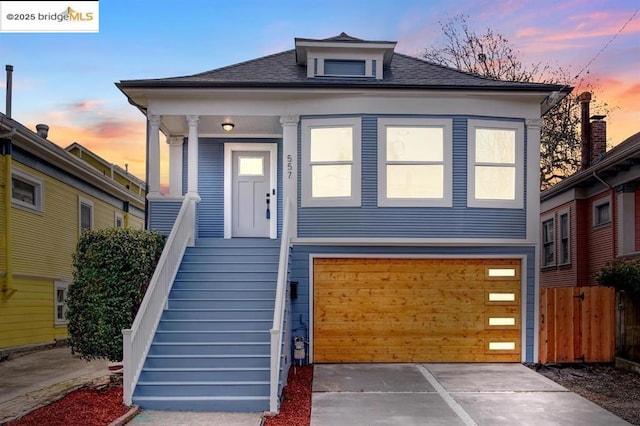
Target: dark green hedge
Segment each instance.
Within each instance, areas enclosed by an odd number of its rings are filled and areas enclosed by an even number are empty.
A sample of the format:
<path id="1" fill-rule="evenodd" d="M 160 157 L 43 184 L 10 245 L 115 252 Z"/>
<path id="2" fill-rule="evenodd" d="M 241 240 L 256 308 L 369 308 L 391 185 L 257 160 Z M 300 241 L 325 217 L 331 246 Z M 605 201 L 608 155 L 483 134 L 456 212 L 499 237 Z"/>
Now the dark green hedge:
<path id="1" fill-rule="evenodd" d="M 122 360 L 122 329 L 130 328 L 140 305 L 165 243 L 165 237 L 158 232 L 127 228 L 107 228 L 85 232 L 79 240 L 73 257 L 74 273 L 74 281 L 69 287 L 67 302 L 67 311 L 69 342 L 73 354 L 87 360 L 103 358 L 116 362 Z"/>
<path id="2" fill-rule="evenodd" d="M 616 290 L 625 292 L 634 302 L 640 303 L 640 260 L 623 261 L 621 260 L 614 260 L 608 262 L 596 275 L 596 279 L 599 285 L 606 286 L 613 286 Z"/>

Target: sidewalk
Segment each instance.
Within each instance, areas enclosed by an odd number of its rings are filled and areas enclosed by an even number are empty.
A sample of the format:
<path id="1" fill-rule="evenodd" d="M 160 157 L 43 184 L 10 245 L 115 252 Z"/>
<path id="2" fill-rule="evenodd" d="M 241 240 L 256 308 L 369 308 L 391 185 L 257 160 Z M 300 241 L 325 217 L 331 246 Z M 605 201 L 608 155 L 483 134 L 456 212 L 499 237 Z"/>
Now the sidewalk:
<path id="1" fill-rule="evenodd" d="M 73 357 L 69 347 L 60 347 L 36 352 L 0 363 L 0 424 L 16 418 L 61 398 L 71 391 L 92 383 L 108 383 L 109 377 L 108 364 L 106 360 L 96 360 L 89 362 Z"/>

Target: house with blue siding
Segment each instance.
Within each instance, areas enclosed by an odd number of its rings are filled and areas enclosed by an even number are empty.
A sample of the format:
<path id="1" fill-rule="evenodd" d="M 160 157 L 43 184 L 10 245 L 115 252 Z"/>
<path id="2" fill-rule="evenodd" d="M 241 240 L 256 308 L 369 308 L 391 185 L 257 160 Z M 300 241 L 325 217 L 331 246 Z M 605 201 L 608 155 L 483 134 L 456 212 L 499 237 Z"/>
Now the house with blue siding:
<path id="1" fill-rule="evenodd" d="M 291 363 L 442 362 L 536 362 L 539 264 L 539 161 L 541 117 L 569 90 L 558 85 L 501 81 L 479 77 L 395 52 L 396 42 L 363 40 L 344 34 L 325 39 L 295 38 L 293 49 L 219 69 L 182 77 L 120 81 L 117 86 L 148 118 L 149 226 L 169 234 L 166 248 L 132 329 L 124 330 L 125 402 L 160 409 L 276 412 Z M 170 193 L 160 194 L 160 133 L 170 143 Z"/>

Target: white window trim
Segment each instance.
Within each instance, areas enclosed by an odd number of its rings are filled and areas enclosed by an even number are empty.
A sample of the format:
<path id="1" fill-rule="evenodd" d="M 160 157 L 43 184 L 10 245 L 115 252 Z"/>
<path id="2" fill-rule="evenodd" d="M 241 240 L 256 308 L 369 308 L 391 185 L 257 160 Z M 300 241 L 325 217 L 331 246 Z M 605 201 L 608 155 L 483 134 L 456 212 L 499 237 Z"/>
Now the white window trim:
<path id="1" fill-rule="evenodd" d="M 63 289 L 65 293 L 65 299 L 68 297 L 68 291 L 69 283 L 62 281 L 55 280 L 54 283 L 54 291 L 53 295 L 54 299 L 54 324 L 57 326 L 63 326 L 68 324 L 68 320 L 66 319 L 63 320 L 58 318 L 57 311 L 58 302 L 57 301 L 57 292 L 59 289 Z M 63 306 L 67 307 L 66 300 Z"/>
<path id="2" fill-rule="evenodd" d="M 124 228 L 124 215 L 121 213 L 116 211 L 115 213 L 114 211 L 114 227 L 118 227 L 117 222 L 118 224 L 118 220 L 120 220 L 122 224 L 122 226 L 120 227 Z"/>
<path id="3" fill-rule="evenodd" d="M 301 173 L 301 207 L 357 207 L 361 206 L 361 117 L 355 117 L 353 118 L 309 119 L 302 120 L 302 141 L 301 152 L 302 156 Z M 322 127 L 351 127 L 353 140 L 352 143 L 353 152 L 351 174 L 351 197 L 329 197 L 315 198 L 311 197 L 312 173 L 310 161 L 310 137 L 311 129 Z"/>
<path id="4" fill-rule="evenodd" d="M 558 242 L 557 246 L 559 247 L 558 254 L 558 262 L 559 266 L 571 265 L 571 218 L 570 209 L 568 208 L 562 210 L 558 212 Z M 567 231 L 568 253 L 568 262 L 562 262 L 562 223 L 561 219 L 563 215 L 567 215 Z"/>
<path id="5" fill-rule="evenodd" d="M 468 207 L 488 208 L 499 208 L 524 209 L 524 193 L 525 189 L 524 180 L 524 124 L 520 122 L 489 120 L 470 119 L 467 124 L 468 128 L 467 136 L 468 140 L 467 198 L 467 203 Z M 475 149 L 476 147 L 475 132 L 478 128 L 502 130 L 515 130 L 515 200 L 488 200 L 475 198 Z"/>
<path id="6" fill-rule="evenodd" d="M 556 217 L 555 213 L 552 213 L 541 217 L 540 222 L 540 260 L 541 268 L 548 268 L 556 266 L 557 252 L 557 246 Z M 552 245 L 553 247 L 553 260 L 551 263 L 545 264 L 544 229 L 544 223 L 548 221 L 553 221 L 553 235 L 554 237 Z"/>
<path id="7" fill-rule="evenodd" d="M 44 184 L 43 180 L 18 169 L 12 168 L 11 175 L 11 179 L 15 178 L 35 187 L 35 205 L 18 200 L 13 198 L 11 193 L 11 201 L 13 206 L 34 212 L 43 213 L 44 211 Z M 12 181 L 10 184 L 9 191 L 13 192 Z"/>
<path id="8" fill-rule="evenodd" d="M 452 159 L 452 119 L 412 118 L 380 118 L 378 121 L 378 206 L 383 207 L 452 207 L 452 188 L 453 184 Z M 436 199 L 434 198 L 387 198 L 386 190 L 387 188 L 387 163 L 386 154 L 387 150 L 386 129 L 387 125 L 397 127 L 403 126 L 412 127 L 432 127 L 443 128 L 443 163 L 444 168 L 443 185 L 443 198 Z"/>
<path id="9" fill-rule="evenodd" d="M 611 196 L 607 196 L 601 198 L 597 200 L 592 202 L 592 224 L 593 228 L 598 227 L 606 226 L 612 223 L 612 209 Z M 609 204 L 609 221 L 601 223 L 597 223 L 597 208 L 605 204 Z"/>
<path id="10" fill-rule="evenodd" d="M 91 207 L 91 215 L 90 219 L 91 221 L 89 229 L 94 229 L 94 205 L 93 201 L 82 197 L 78 197 L 78 227 L 79 235 L 82 235 L 82 228 L 81 209 L 83 204 L 87 205 Z"/>
<path id="11" fill-rule="evenodd" d="M 370 52 L 364 53 L 351 50 L 349 51 L 337 52 L 334 50 L 316 50 L 307 52 L 307 78 L 322 77 L 362 78 L 369 78 L 382 79 L 384 54 L 380 53 L 375 54 Z M 344 60 L 365 61 L 365 75 L 346 75 L 324 74 L 324 60 Z"/>

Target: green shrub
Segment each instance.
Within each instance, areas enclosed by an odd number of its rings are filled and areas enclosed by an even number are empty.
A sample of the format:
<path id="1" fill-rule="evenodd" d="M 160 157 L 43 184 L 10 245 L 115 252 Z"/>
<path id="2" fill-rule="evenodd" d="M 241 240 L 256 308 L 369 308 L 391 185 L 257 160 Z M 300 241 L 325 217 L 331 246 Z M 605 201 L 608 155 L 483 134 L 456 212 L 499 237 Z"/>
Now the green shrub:
<path id="1" fill-rule="evenodd" d="M 127 228 L 107 228 L 85 232 L 79 240 L 73 257 L 74 273 L 74 281 L 69 287 L 67 302 L 68 309 L 67 314 L 68 321 L 69 343 L 73 354 L 87 360 L 105 358 L 113 362 L 122 360 L 122 329 L 130 328 L 140 305 L 165 243 L 165 237 L 158 232 Z"/>
<path id="2" fill-rule="evenodd" d="M 623 291 L 636 302 L 640 302 L 640 260 L 628 261 L 614 260 L 607 263 L 596 275 L 596 279 L 599 285 L 606 286 L 611 286 L 619 291 Z"/>

